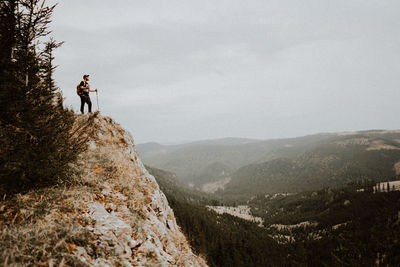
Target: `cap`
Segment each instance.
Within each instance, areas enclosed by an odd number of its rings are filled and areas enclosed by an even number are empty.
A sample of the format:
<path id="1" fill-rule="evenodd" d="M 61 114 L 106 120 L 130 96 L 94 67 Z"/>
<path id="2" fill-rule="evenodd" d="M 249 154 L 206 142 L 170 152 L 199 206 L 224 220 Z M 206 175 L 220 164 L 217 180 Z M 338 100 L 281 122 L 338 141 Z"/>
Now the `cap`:
<path id="1" fill-rule="evenodd" d="M 84 78 L 89 77 L 89 76 L 90 75 L 86 74 L 82 77 Z"/>

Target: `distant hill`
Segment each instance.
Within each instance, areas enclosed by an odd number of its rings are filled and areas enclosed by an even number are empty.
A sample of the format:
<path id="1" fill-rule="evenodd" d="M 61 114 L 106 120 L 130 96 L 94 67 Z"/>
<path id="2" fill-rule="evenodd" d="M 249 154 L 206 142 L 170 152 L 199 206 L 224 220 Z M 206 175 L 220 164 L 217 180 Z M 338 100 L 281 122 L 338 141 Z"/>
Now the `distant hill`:
<path id="1" fill-rule="evenodd" d="M 142 157 L 146 158 L 150 158 L 154 156 L 167 154 L 176 150 L 189 147 L 200 145 L 236 145 L 252 143 L 260 141 L 261 140 L 242 138 L 226 137 L 228 138 L 213 139 L 207 140 L 203 140 L 191 142 L 181 144 L 165 145 L 154 142 L 149 142 L 136 145 L 136 148 Z"/>
<path id="2" fill-rule="evenodd" d="M 136 147 L 144 163 L 159 168 L 176 173 L 179 179 L 183 181 L 192 183 L 199 187 L 206 183 L 211 182 L 228 177 L 235 171 L 241 167 L 256 162 L 261 162 L 281 156 L 275 153 L 278 151 L 283 155 L 301 153 L 302 147 L 331 138 L 335 134 L 318 134 L 309 136 L 294 138 L 259 141 L 250 139 L 234 138 L 230 138 L 202 141 L 178 145 L 162 145 L 151 143 L 137 145 Z M 300 153 L 294 148 L 299 148 Z"/>
<path id="3" fill-rule="evenodd" d="M 236 145 L 252 143 L 261 141 L 262 140 L 254 139 L 242 138 L 228 137 L 224 137 L 226 138 L 213 139 L 197 141 L 189 143 L 188 145 L 208 144 L 223 145 Z"/>
<path id="4" fill-rule="evenodd" d="M 171 151 L 172 150 L 171 146 L 165 146 L 155 142 L 150 142 L 148 143 L 140 144 L 136 145 L 136 148 L 138 152 L 141 156 L 146 157 L 150 157 L 158 155 L 167 153 Z"/>
<path id="5" fill-rule="evenodd" d="M 302 148 L 303 152 L 299 154 L 298 148 L 293 148 L 297 152 L 290 155 L 289 151 L 275 153 L 275 155 L 286 155 L 286 157 L 281 157 L 261 163 L 255 163 L 242 167 L 231 176 L 231 182 L 227 184 L 222 194 L 227 195 L 235 195 L 284 192 L 298 192 L 306 190 L 314 190 L 326 187 L 339 187 L 351 182 L 367 178 L 379 181 L 395 179 L 399 174 L 398 163 L 400 159 L 400 133 L 388 131 L 371 131 L 353 134 L 340 135 Z"/>
<path id="6" fill-rule="evenodd" d="M 352 181 L 368 178 L 378 181 L 391 179 L 395 179 L 400 172 L 400 163 L 396 165 L 400 160 L 400 131 L 371 130 L 369 131 L 318 134 L 295 138 L 269 140 L 263 141 L 235 139 L 202 141 L 186 144 L 169 146 L 155 145 L 138 146 L 138 150 L 146 164 L 176 173 L 178 179 L 186 183 L 190 183 L 200 189 L 218 181 L 223 181 L 229 178 L 230 182 L 224 185 L 224 189 L 216 192 L 227 197 L 248 196 L 260 193 L 289 192 L 297 192 L 305 190 L 314 190 L 326 187 L 332 187 L 343 186 Z"/>

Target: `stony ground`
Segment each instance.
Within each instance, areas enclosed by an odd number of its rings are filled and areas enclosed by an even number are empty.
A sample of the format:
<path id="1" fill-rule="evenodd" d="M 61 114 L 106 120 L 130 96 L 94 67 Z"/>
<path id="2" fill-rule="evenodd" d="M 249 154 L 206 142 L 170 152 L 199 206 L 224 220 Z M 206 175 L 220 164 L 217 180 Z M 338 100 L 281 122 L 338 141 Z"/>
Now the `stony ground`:
<path id="1" fill-rule="evenodd" d="M 110 118 L 97 116 L 92 130 L 97 133 L 90 143 L 89 150 L 82 155 L 76 167 L 80 174 L 76 177 L 77 181 L 75 186 L 48 188 L 18 196 L 10 200 L 3 200 L 0 205 L 0 226 L 2 230 L 0 245 L 1 249 L 0 264 L 12 266 L 29 265 L 56 266 L 207 266 L 203 258 L 194 254 L 176 223 L 174 215 L 164 195 L 160 190 L 154 178 L 147 172 L 136 153 L 131 135 Z M 88 119 L 87 115 L 78 117 L 80 122 Z"/>

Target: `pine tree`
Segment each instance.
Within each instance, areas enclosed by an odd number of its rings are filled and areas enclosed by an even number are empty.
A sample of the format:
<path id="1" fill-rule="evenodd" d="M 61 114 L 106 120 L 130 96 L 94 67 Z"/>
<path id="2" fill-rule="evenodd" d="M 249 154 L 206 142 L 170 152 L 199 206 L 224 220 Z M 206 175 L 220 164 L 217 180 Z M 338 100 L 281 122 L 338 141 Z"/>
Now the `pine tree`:
<path id="1" fill-rule="evenodd" d="M 72 111 L 64 108 L 62 95 L 58 90 L 53 79 L 53 50 L 61 45 L 53 40 L 44 41 L 50 32 L 48 27 L 55 6 L 46 6 L 45 0 L 3 0 L 0 6 L 1 11 L 0 32 L 1 41 L 0 78 L 1 83 L 0 100 L 0 185 L 8 190 L 12 189 L 18 191 L 38 186 L 43 186 L 57 183 L 61 181 L 67 181 L 71 173 L 69 163 L 74 162 L 80 152 L 85 149 L 85 137 L 80 134 L 86 127 L 78 127 L 76 131 L 72 133 L 75 117 Z"/>

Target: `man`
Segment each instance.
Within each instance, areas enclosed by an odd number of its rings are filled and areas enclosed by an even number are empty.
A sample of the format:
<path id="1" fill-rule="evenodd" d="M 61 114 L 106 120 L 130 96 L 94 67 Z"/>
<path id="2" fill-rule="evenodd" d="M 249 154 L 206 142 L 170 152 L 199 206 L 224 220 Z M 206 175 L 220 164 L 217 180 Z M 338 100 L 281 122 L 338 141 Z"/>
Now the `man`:
<path id="1" fill-rule="evenodd" d="M 91 112 L 92 103 L 89 96 L 89 92 L 97 92 L 97 88 L 96 90 L 90 90 L 90 86 L 88 82 L 89 80 L 89 74 L 88 76 L 87 74 L 83 76 L 83 80 L 79 85 L 80 92 L 77 94 L 80 96 L 81 100 L 81 106 L 80 110 L 83 115 L 84 113 L 84 106 L 87 102 L 89 114 Z"/>

